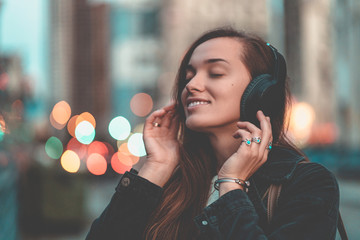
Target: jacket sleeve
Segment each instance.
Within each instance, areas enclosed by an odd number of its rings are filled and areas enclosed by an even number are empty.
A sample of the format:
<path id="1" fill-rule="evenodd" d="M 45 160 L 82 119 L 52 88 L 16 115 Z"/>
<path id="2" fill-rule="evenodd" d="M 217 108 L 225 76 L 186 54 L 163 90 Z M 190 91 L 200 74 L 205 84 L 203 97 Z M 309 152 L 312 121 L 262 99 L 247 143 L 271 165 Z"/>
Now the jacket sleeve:
<path id="1" fill-rule="evenodd" d="M 161 197 L 163 191 L 162 188 L 143 178 L 142 178 L 131 172 L 126 172 L 122 177 L 110 202 L 103 212 L 100 217 L 93 222 L 90 230 L 86 238 L 88 240 L 106 240 L 115 239 L 119 240 L 124 239 L 143 239 L 143 235 L 146 225 L 151 214 L 156 207 Z"/>
<path id="2" fill-rule="evenodd" d="M 300 239 L 315 239 L 335 239 L 339 205 L 339 194 L 338 185 L 334 176 L 325 168 L 318 164 L 310 163 L 308 164 L 301 164 L 295 172 L 293 179 L 289 184 L 284 184 L 280 197 L 279 202 L 271 223 L 265 231 L 259 225 L 259 218 L 255 208 L 245 192 L 238 190 L 234 190 L 227 193 L 203 210 L 201 214 L 194 219 L 202 234 L 210 239 L 244 239 L 248 240 L 263 239 Z"/>

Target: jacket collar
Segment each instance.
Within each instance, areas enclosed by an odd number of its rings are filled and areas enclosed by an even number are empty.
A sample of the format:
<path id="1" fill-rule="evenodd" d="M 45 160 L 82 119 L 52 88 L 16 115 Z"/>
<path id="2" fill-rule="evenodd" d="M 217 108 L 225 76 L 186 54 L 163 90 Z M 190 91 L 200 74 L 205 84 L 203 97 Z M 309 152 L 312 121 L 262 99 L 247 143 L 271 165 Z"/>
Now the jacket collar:
<path id="1" fill-rule="evenodd" d="M 271 183 L 282 183 L 289 180 L 292 176 L 296 167 L 299 162 L 305 159 L 305 157 L 294 151 L 294 150 L 282 147 L 274 146 L 272 150 L 269 152 L 268 159 L 265 164 L 262 165 L 254 175 L 258 177 L 268 181 Z"/>

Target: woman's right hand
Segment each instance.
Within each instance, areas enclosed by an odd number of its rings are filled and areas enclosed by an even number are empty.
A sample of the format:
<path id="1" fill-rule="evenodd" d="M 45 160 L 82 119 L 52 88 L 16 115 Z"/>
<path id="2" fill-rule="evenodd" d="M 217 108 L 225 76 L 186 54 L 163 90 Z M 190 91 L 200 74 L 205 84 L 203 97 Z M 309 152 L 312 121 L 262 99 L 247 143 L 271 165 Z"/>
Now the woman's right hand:
<path id="1" fill-rule="evenodd" d="M 146 120 L 143 133 L 143 137 L 147 155 L 147 159 L 139 172 L 139 176 L 143 177 L 156 184 L 162 187 L 168 180 L 179 163 L 179 143 L 177 138 L 178 134 L 179 126 L 178 116 L 175 112 L 175 103 L 173 103 L 153 112 Z"/>

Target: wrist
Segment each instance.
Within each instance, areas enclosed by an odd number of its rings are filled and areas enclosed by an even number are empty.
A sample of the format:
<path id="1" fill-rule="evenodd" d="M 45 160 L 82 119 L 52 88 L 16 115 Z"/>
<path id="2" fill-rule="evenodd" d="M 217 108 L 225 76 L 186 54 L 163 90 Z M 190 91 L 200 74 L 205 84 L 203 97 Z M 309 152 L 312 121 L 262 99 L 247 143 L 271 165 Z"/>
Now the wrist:
<path id="1" fill-rule="evenodd" d="M 220 192 L 220 196 L 231 190 L 240 189 L 246 192 L 248 192 L 248 188 L 250 187 L 250 183 L 251 182 L 236 178 L 223 178 L 219 177 L 215 182 L 214 184 L 214 188 Z"/>
<path id="2" fill-rule="evenodd" d="M 156 164 L 148 162 L 146 162 L 141 168 L 139 171 L 138 176 L 142 177 L 157 185 L 161 187 L 163 187 L 170 178 L 174 171 L 176 167 L 176 166 L 167 165 L 163 164 Z"/>

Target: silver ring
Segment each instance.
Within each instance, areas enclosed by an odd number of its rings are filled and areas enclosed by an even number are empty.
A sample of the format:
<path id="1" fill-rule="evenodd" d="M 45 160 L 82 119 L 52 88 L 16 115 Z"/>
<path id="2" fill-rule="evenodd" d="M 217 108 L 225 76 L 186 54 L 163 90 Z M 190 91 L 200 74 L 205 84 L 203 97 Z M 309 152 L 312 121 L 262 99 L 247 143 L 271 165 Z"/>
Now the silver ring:
<path id="1" fill-rule="evenodd" d="M 251 139 L 253 140 L 252 141 L 259 144 L 261 143 L 261 138 L 259 137 L 255 137 Z"/>
<path id="2" fill-rule="evenodd" d="M 271 141 L 267 144 L 269 145 L 265 148 L 268 149 L 270 151 L 272 148 L 272 142 Z"/>
<path id="3" fill-rule="evenodd" d="M 246 139 L 241 141 L 244 142 L 249 146 L 251 145 L 251 139 Z"/>
<path id="4" fill-rule="evenodd" d="M 154 122 L 153 125 L 155 127 L 160 127 L 160 124 L 156 122 Z"/>

